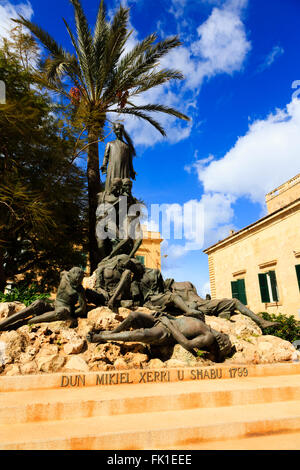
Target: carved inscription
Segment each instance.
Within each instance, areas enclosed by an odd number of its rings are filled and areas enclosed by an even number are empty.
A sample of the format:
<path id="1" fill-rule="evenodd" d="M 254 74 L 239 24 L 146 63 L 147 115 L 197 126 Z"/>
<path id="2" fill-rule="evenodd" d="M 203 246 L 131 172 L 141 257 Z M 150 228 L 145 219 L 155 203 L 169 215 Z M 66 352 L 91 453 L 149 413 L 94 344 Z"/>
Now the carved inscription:
<path id="1" fill-rule="evenodd" d="M 85 376 L 83 375 L 79 375 L 71 376 L 73 375 L 67 376 L 63 375 L 61 378 L 61 387 L 74 387 L 85 386 Z"/>
<path id="2" fill-rule="evenodd" d="M 245 367 L 234 367 L 226 369 L 221 367 L 219 368 L 187 369 L 179 369 L 171 374 L 171 370 L 165 370 L 147 371 L 143 370 L 139 371 L 137 375 L 131 376 L 131 372 L 115 372 L 95 374 L 92 378 L 92 384 L 89 380 L 89 385 L 95 385 L 100 386 L 140 383 L 161 383 L 174 381 L 193 380 L 216 380 L 226 378 L 234 378 L 239 379 L 248 376 L 248 369 Z M 86 375 L 62 375 L 61 378 L 60 387 L 67 388 L 82 387 L 86 386 Z"/>
<path id="3" fill-rule="evenodd" d="M 129 373 L 108 373 L 110 374 L 105 374 L 97 375 L 96 380 L 96 385 L 114 385 L 128 383 L 126 384 L 133 383 L 129 378 Z"/>
<path id="4" fill-rule="evenodd" d="M 149 371 L 147 372 L 141 372 L 139 383 L 160 382 L 169 382 L 170 380 L 170 371 Z"/>
<path id="5" fill-rule="evenodd" d="M 222 370 L 221 368 L 219 369 L 212 369 L 206 370 L 208 369 L 200 370 L 202 369 L 191 370 L 191 379 L 194 380 L 213 379 L 221 379 L 222 377 Z"/>
<path id="6" fill-rule="evenodd" d="M 241 377 L 247 377 L 248 375 L 248 369 L 244 367 L 245 368 L 240 367 L 238 368 L 230 368 L 229 370 L 230 378 Z"/>

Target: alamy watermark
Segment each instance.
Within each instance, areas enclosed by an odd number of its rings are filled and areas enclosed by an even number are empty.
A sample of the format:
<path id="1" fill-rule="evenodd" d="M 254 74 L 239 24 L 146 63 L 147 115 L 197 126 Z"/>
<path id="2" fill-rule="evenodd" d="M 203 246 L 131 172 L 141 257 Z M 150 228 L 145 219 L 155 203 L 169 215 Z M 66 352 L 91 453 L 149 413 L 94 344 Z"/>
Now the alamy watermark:
<path id="1" fill-rule="evenodd" d="M 292 89 L 296 89 L 297 90 L 293 93 L 292 98 L 293 99 L 297 99 L 300 94 L 300 80 L 297 80 L 293 81 L 292 85 Z"/>
<path id="2" fill-rule="evenodd" d="M 202 203 L 197 201 L 190 201 L 184 205 L 176 204 L 152 204 L 149 209 L 142 204 L 136 204 L 128 205 L 127 196 L 120 196 L 116 204 L 104 203 L 98 205 L 96 216 L 97 217 L 96 230 L 97 240 L 114 239 L 126 239 L 129 237 L 135 239 L 140 237 L 144 238 L 153 237 L 153 232 L 159 232 L 161 237 L 165 240 L 187 240 L 190 250 L 202 248 L 204 241 L 204 207 Z M 146 226 L 147 230 L 143 231 L 141 226 Z"/>
<path id="3" fill-rule="evenodd" d="M 296 350 L 297 349 L 299 352 L 300 350 L 300 339 L 298 340 L 297 340 L 292 343 Z"/>
<path id="4" fill-rule="evenodd" d="M 300 362 L 300 339 L 298 340 L 297 340 L 292 343 L 295 348 L 297 352 L 298 353 L 293 354 L 293 362 Z"/>
<path id="5" fill-rule="evenodd" d="M 6 86 L 4 81 L 0 80 L 0 105 L 2 104 L 6 104 Z"/>
<path id="6" fill-rule="evenodd" d="M 0 366 L 3 365 L 5 365 L 6 361 L 6 343 L 2 341 L 0 341 Z"/>

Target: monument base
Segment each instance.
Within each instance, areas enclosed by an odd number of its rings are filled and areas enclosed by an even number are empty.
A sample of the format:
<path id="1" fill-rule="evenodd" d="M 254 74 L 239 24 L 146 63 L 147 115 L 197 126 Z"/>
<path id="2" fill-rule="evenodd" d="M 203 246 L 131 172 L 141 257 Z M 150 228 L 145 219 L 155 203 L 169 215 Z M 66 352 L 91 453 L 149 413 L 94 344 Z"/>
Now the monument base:
<path id="1" fill-rule="evenodd" d="M 128 369 L 159 369 L 166 371 L 173 368 L 190 367 L 218 366 L 210 354 L 200 351 L 198 356 L 193 355 L 178 344 L 171 348 L 161 347 L 148 347 L 141 343 L 125 343 L 113 341 L 101 344 L 92 344 L 87 342 L 86 337 L 91 330 L 113 330 L 130 314 L 131 310 L 121 307 L 116 314 L 106 307 L 91 309 L 86 318 L 79 318 L 77 324 L 70 324 L 70 320 L 21 326 L 15 330 L 0 332 L 0 376 L 9 376 L 60 372 L 64 375 L 75 373 L 82 374 L 93 371 L 119 373 Z M 212 328 L 229 336 L 235 352 L 223 363 L 234 367 L 244 365 L 285 362 L 299 359 L 300 355 L 291 343 L 274 336 L 263 335 L 261 329 L 249 318 L 241 314 L 232 316 L 230 320 L 209 316 L 205 317 L 206 323 Z M 151 315 L 152 310 L 142 307 L 138 310 Z M 2 309 L 8 312 L 7 304 L 2 304 Z"/>
<path id="2" fill-rule="evenodd" d="M 217 449 L 220 442 L 225 446 L 238 441 L 241 448 L 247 449 L 248 439 L 269 437 L 269 448 L 273 448 L 271 437 L 288 434 L 296 436 L 300 433 L 300 363 L 269 365 L 225 366 L 160 370 L 126 370 L 118 372 L 31 375 L 15 377 L 0 376 L 0 434 L 1 450 L 90 450 L 155 449 L 179 448 L 190 449 Z M 288 448 L 293 449 L 293 438 Z"/>

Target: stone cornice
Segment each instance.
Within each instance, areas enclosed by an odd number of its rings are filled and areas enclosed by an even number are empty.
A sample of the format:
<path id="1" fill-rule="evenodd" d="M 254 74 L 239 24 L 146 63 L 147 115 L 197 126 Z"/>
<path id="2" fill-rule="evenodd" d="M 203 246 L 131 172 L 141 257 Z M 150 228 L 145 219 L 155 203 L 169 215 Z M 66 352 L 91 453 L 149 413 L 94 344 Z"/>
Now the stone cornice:
<path id="1" fill-rule="evenodd" d="M 300 208 L 300 197 L 297 200 L 278 210 L 264 217 L 235 233 L 202 251 L 206 254 L 210 254 L 217 250 L 230 244 L 234 243 L 250 234 L 254 233 L 259 230 L 263 228 L 264 226 L 272 224 L 274 221 L 279 220 L 293 213 L 298 211 Z"/>

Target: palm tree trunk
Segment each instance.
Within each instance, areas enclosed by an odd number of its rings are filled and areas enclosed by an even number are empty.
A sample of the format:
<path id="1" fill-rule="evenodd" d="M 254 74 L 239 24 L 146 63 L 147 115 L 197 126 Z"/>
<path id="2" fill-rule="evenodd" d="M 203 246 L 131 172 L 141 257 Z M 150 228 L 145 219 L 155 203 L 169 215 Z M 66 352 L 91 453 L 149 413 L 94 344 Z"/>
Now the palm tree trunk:
<path id="1" fill-rule="evenodd" d="M 97 194 L 103 189 L 100 178 L 99 159 L 99 150 L 98 146 L 99 132 L 92 128 L 88 132 L 88 140 L 90 144 L 88 148 L 87 169 L 88 190 L 89 206 L 89 257 L 91 274 L 96 269 L 99 261 L 97 240 L 96 239 L 96 220 L 97 198 Z"/>

